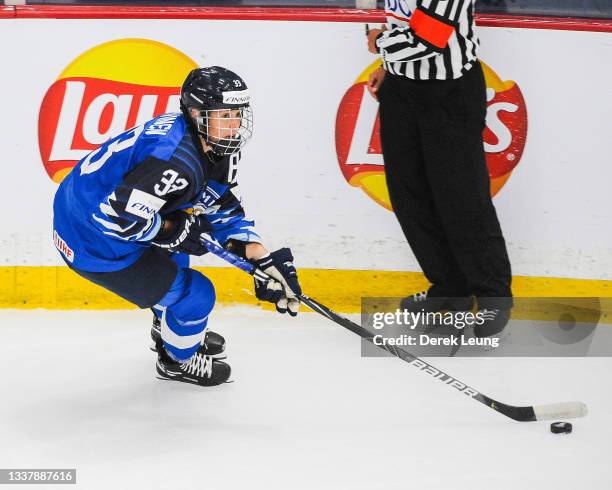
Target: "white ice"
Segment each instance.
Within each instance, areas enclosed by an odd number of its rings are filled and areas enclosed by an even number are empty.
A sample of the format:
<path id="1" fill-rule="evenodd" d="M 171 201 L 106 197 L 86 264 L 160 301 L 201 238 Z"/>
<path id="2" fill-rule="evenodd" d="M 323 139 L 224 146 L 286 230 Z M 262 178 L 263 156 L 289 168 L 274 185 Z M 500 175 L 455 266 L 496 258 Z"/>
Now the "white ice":
<path id="1" fill-rule="evenodd" d="M 368 489 L 496 489 L 612 489 L 609 452 L 612 440 L 610 358 L 430 358 L 432 363 L 497 400 L 516 405 L 580 400 L 589 404 L 589 416 L 573 420 L 573 435 L 552 435 L 547 422 L 516 423 L 394 358 L 361 358 L 358 337 L 312 312 L 291 318 L 255 308 L 216 308 L 210 327 L 226 336 L 234 383 L 208 389 L 155 378 L 155 354 L 149 351 L 149 311 L 0 311 L 0 468 L 77 468 L 78 489 L 223 489 L 227 490 Z M 52 485 L 32 488 L 76 488 Z"/>

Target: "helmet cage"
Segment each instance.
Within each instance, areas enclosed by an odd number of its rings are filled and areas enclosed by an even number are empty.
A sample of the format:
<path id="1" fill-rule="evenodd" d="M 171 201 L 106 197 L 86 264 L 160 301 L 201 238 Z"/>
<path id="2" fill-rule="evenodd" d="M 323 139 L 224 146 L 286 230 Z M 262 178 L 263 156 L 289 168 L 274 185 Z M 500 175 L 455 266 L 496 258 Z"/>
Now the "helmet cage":
<path id="1" fill-rule="evenodd" d="M 214 153 L 218 155 L 230 155 L 236 153 L 243 148 L 251 137 L 253 132 L 253 114 L 251 106 L 244 106 L 242 107 L 225 107 L 225 108 L 198 110 L 198 114 L 195 118 L 196 126 L 197 130 Z"/>

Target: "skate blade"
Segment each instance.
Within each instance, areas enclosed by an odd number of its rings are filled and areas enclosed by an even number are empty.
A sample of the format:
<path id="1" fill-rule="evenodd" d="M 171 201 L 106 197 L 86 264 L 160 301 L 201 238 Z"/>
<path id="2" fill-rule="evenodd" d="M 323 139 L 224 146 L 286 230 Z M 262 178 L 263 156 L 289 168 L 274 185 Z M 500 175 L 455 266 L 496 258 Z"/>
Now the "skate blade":
<path id="1" fill-rule="evenodd" d="M 182 382 L 178 379 L 162 377 L 158 375 L 157 374 L 156 378 L 163 381 L 173 381 Z M 230 379 L 221 384 L 230 384 L 235 382 L 235 380 L 231 379 Z M 207 387 L 207 386 L 204 386 L 201 385 L 197 383 L 186 382 L 188 383 L 183 382 L 183 383 L 198 386 Z M 218 385 L 216 386 L 220 386 L 222 385 Z M 208 387 L 210 387 L 212 386 L 208 386 Z"/>

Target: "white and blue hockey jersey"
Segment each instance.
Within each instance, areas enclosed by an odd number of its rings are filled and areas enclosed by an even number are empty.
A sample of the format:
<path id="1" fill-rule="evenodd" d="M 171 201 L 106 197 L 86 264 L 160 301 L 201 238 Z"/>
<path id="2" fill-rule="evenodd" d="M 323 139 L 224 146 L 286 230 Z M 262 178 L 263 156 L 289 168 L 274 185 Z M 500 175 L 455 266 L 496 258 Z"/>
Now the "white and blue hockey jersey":
<path id="1" fill-rule="evenodd" d="M 54 201 L 54 243 L 66 260 L 73 268 L 93 272 L 104 272 L 120 270 L 134 263 L 151 243 L 160 229 L 162 217 L 177 210 L 191 208 L 197 203 L 205 208 L 205 213 L 213 228 L 212 236 L 223 244 L 231 238 L 242 241 L 261 242 L 260 238 L 253 228 L 254 223 L 246 218 L 237 189 L 236 174 L 240 154 L 214 158 L 203 152 L 199 139 L 192 131 L 181 113 L 173 113 L 160 116 L 142 125 L 129 130 L 110 140 L 83 158 L 59 186 Z"/>

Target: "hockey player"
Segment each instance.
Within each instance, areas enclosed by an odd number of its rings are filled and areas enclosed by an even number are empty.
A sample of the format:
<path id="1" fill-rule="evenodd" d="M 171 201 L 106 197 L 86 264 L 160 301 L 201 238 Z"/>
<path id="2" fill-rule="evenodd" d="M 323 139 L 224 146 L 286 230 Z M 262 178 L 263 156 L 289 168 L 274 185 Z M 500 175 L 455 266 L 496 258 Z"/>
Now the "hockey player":
<path id="1" fill-rule="evenodd" d="M 207 233 L 223 245 L 251 261 L 275 279 L 266 283 L 255 281 L 256 298 L 275 303 L 278 311 L 294 316 L 298 313 L 300 288 L 291 252 L 287 247 L 269 254 L 244 212 L 238 192 L 236 172 L 241 150 L 252 135 L 253 122 L 249 91 L 244 81 L 230 70 L 214 66 L 192 70 L 183 83 L 180 96 L 181 112 L 161 115 L 110 140 L 83 158 L 58 188 L 54 202 L 54 242 L 67 264 L 78 274 L 142 308 L 153 308 L 155 316 L 152 334 L 158 356 L 156 368 L 160 378 L 210 386 L 227 382 L 231 371 L 229 365 L 218 358 L 225 348 L 225 341 L 221 335 L 207 330 L 207 320 L 216 300 L 212 282 L 199 272 L 188 267 L 189 255 L 202 255 L 207 252 L 200 240 L 201 233 Z M 204 211 L 199 214 L 185 212 L 194 207 Z"/>

